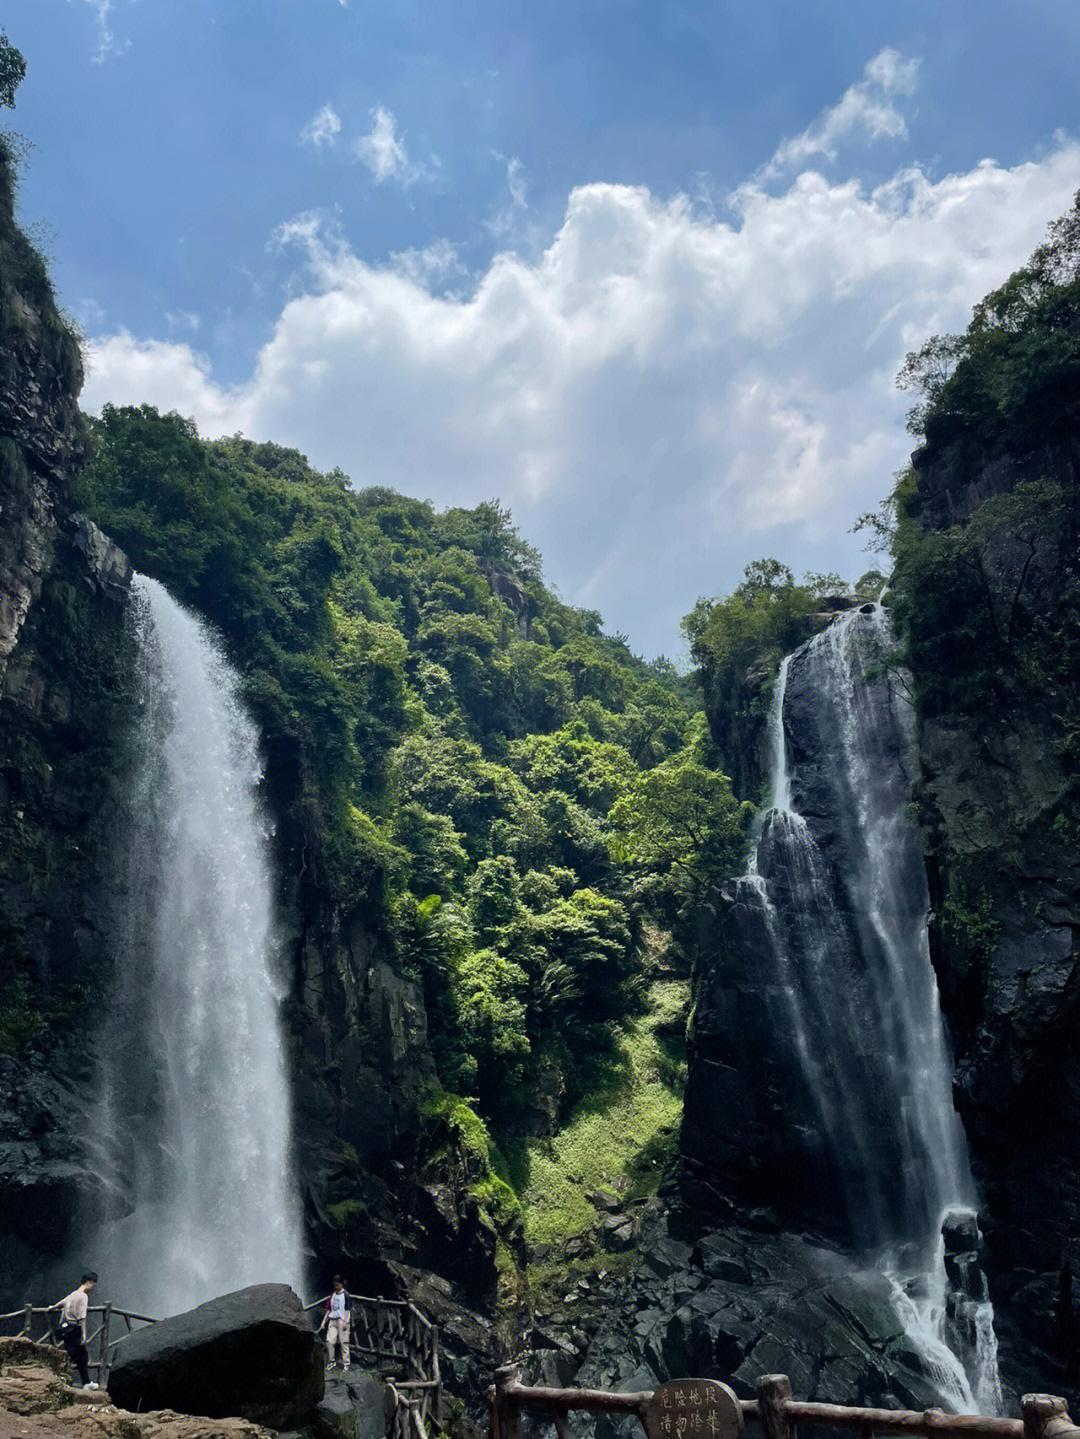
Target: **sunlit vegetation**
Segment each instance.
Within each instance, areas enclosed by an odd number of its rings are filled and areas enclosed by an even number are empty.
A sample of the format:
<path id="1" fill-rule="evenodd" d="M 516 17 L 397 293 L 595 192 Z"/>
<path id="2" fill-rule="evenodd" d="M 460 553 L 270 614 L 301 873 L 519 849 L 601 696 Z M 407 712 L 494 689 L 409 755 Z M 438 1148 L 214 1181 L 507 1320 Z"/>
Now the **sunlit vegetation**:
<path id="1" fill-rule="evenodd" d="M 288 873 L 299 876 L 304 905 L 341 912 L 359 908 L 423 991 L 440 1079 L 446 1090 L 469 1098 L 486 1120 L 512 1131 L 529 1103 L 539 1069 L 557 1068 L 566 1106 L 588 1082 L 581 1060 L 642 1005 L 644 922 L 680 933 L 703 886 L 739 867 L 745 816 L 731 795 L 684 681 L 666 660 L 647 664 L 602 629 L 599 614 L 566 606 L 542 583 L 540 560 L 496 502 L 445 511 L 382 489 L 354 491 L 342 473 L 318 474 L 295 452 L 238 438 L 204 442 L 189 421 L 146 408 L 107 409 L 93 427 L 94 453 L 81 482 L 81 502 L 141 568 L 220 628 L 243 672 L 247 695 L 265 734 L 269 784 Z"/>

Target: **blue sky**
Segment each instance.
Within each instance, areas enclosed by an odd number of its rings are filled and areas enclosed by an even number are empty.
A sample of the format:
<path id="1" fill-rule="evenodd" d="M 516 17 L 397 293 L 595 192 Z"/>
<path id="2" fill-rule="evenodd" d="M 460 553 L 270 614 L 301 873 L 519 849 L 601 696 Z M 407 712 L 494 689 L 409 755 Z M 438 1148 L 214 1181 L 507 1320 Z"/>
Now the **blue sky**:
<path id="1" fill-rule="evenodd" d="M 22 186 L 23 220 L 43 228 L 61 298 L 91 339 L 87 403 L 149 401 L 194 415 L 205 433 L 243 432 L 300 446 L 315 463 L 449 504 L 501 495 L 545 556 L 549 576 L 569 600 L 597 607 L 643 651 L 678 649 L 678 620 L 699 594 L 728 590 L 749 558 L 773 552 L 800 570 L 863 567 L 850 519 L 885 493 L 905 453 L 903 402 L 891 382 L 905 351 L 932 330 L 961 325 L 972 302 L 1019 263 L 1080 183 L 1080 7 L 1072 0 L 846 3 L 635 3 L 619 0 L 434 4 L 395 0 L 7 0 L 3 24 L 29 62 L 13 125 L 35 145 Z"/>

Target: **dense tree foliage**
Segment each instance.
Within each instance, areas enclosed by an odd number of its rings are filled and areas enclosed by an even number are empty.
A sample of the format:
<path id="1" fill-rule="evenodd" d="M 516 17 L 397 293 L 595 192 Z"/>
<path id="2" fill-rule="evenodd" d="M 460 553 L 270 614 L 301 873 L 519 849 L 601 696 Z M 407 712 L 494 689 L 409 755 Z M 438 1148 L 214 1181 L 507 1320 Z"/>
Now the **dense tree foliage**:
<path id="1" fill-rule="evenodd" d="M 1077 571 L 1078 500 L 1073 477 L 1046 474 L 1055 440 L 1075 432 L 1080 418 L 1080 193 L 1071 209 L 1051 225 L 1048 238 L 1025 266 L 977 305 L 965 334 L 934 337 L 908 358 L 899 382 L 919 393 L 908 424 L 922 442 L 884 510 L 873 522 L 894 550 L 898 613 L 915 669 L 923 711 L 958 708 L 971 712 L 997 713 L 1002 705 L 1035 705 L 1045 716 L 1060 715 L 1064 725 L 1080 663 L 1080 575 Z M 953 494 L 968 484 L 988 497 L 952 525 L 926 518 L 925 507 L 942 483 L 922 481 L 929 474 L 945 477 Z M 1005 456 L 1017 470 L 1005 469 L 993 480 L 986 467 Z"/>
<path id="2" fill-rule="evenodd" d="M 25 77 L 26 69 L 25 60 L 21 52 L 11 44 L 5 32 L 0 28 L 0 107 L 13 108 L 16 103 L 15 97 L 18 86 Z"/>
<path id="3" fill-rule="evenodd" d="M 647 665 L 601 628 L 599 615 L 562 604 L 542 583 L 539 558 L 496 502 L 438 513 L 429 505 L 380 488 L 354 492 L 341 473 L 319 474 L 294 452 L 237 438 L 206 443 L 188 420 L 145 408 L 107 409 L 94 426 L 94 455 L 82 479 L 82 502 L 140 568 L 219 627 L 244 673 L 247 695 L 262 725 L 288 872 L 302 875 L 303 903 L 346 910 L 361 905 L 405 969 L 423 984 L 440 1076 L 445 1087 L 477 1098 L 485 1115 L 509 1117 L 532 1067 L 558 1064 L 573 1095 L 577 1061 L 634 1002 L 642 972 L 642 922 L 649 915 L 677 925 L 706 876 L 739 867 L 743 819 L 726 782 L 711 766 L 684 682 L 665 661 Z"/>
<path id="4" fill-rule="evenodd" d="M 908 356 L 898 382 L 919 395 L 908 420 L 910 431 L 923 442 L 913 459 L 918 467 L 934 460 L 946 463 L 955 475 L 970 476 L 987 460 L 1005 452 L 1020 454 L 1074 430 L 1080 417 L 1080 191 L 1070 211 L 1051 224 L 1048 237 L 1024 266 L 978 304 L 964 334 L 936 336 Z"/>

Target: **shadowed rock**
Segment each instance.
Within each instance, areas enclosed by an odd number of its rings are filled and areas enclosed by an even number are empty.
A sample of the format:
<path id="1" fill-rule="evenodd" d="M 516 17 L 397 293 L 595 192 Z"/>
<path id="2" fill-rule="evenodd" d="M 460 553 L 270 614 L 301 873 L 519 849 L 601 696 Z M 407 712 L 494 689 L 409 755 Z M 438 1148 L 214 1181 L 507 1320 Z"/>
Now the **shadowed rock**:
<path id="1" fill-rule="evenodd" d="M 286 1284 L 262 1284 L 221 1296 L 190 1311 L 137 1331 L 119 1343 L 109 1382 L 110 1395 L 119 1406 L 133 1410 L 166 1408 L 213 1417 L 235 1415 L 277 1428 L 289 1428 L 301 1421 L 323 1397 L 323 1365 L 299 1298 Z"/>

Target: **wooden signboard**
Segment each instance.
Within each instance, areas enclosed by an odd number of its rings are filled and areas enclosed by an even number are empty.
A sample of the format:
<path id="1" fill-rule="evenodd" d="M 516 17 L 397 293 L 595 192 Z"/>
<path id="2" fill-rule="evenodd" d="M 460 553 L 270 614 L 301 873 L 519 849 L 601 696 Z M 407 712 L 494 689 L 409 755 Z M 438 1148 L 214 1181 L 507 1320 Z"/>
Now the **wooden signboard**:
<path id="1" fill-rule="evenodd" d="M 645 1423 L 648 1439 L 737 1439 L 743 1427 L 741 1408 L 733 1391 L 721 1382 L 705 1379 L 682 1379 L 665 1383 L 655 1391 L 648 1405 Z"/>

